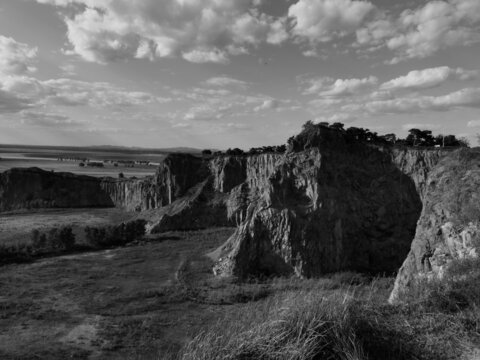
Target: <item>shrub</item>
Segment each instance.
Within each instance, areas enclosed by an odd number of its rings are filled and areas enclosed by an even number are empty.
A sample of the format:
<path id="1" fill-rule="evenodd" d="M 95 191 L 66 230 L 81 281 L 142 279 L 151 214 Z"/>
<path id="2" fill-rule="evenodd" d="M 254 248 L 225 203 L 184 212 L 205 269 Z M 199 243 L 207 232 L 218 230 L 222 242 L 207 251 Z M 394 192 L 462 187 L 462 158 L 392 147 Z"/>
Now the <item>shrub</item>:
<path id="1" fill-rule="evenodd" d="M 75 235 L 71 227 L 67 226 L 59 228 L 53 228 L 48 231 L 48 233 L 42 233 L 37 229 L 33 230 L 31 235 L 32 247 L 34 251 L 38 254 L 39 253 L 51 251 L 67 251 L 72 250 L 75 246 Z"/>
<path id="2" fill-rule="evenodd" d="M 145 235 L 145 229 L 146 221 L 142 219 L 139 219 L 113 226 L 97 227 L 99 228 L 91 227 L 85 227 L 86 240 L 94 246 L 99 247 L 121 246 L 133 241 L 139 239 Z"/>

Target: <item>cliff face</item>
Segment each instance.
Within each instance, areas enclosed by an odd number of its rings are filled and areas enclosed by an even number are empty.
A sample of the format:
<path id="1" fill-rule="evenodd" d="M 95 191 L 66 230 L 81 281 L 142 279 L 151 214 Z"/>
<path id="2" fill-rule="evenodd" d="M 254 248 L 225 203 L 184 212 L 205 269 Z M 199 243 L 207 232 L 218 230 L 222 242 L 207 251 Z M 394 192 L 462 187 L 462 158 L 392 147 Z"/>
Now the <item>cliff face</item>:
<path id="1" fill-rule="evenodd" d="M 111 198 L 115 206 L 123 208 L 130 211 L 135 211 L 139 212 L 154 209 L 158 209 L 168 205 L 185 195 L 188 190 L 197 184 L 205 180 L 209 175 L 208 166 L 207 162 L 200 158 L 187 154 L 169 154 L 161 163 L 154 176 L 149 177 L 142 179 L 117 179 L 107 178 L 103 179 L 101 184 L 102 188 Z"/>
<path id="2" fill-rule="evenodd" d="M 327 272 L 350 270 L 376 272 L 395 272 L 407 255 L 422 207 L 422 201 L 428 181 L 428 175 L 445 154 L 443 150 L 421 150 L 378 148 L 349 141 L 337 132 L 326 129 L 310 148 L 300 151 L 291 151 L 259 166 L 268 168 L 261 177 L 256 174 L 260 167 L 254 166 L 250 167 L 251 181 L 233 189 L 230 200 L 236 204 L 240 202 L 243 216 L 236 232 L 218 252 L 219 258 L 214 270 L 216 274 L 243 276 L 260 273 L 295 273 L 300 276 L 316 276 Z"/>
<path id="3" fill-rule="evenodd" d="M 432 170 L 436 167 L 440 160 L 452 152 L 452 150 L 439 149 L 431 149 L 425 150 L 408 148 L 402 149 L 394 148 L 387 151 L 391 154 L 392 163 L 401 171 L 411 179 L 414 183 L 418 193 L 423 200 L 428 182 L 428 177 Z"/>
<path id="4" fill-rule="evenodd" d="M 194 229 L 215 226 L 238 225 L 236 232 L 219 250 L 214 272 L 219 275 L 294 274 L 307 277 L 340 270 L 376 272 L 394 272 L 404 262 L 397 278 L 391 301 L 400 300 L 402 292 L 419 279 L 441 277 L 450 263 L 454 260 L 477 256 L 480 233 L 476 223 L 480 217 L 480 185 L 480 151 L 431 149 L 427 150 L 376 147 L 350 140 L 337 131 L 324 129 L 317 138 L 309 139 L 305 148 L 292 148 L 285 154 L 270 154 L 216 157 L 210 160 L 183 154 L 167 156 L 154 176 L 141 179 L 104 179 L 32 169 L 14 169 L 0 174 L 0 211 L 39 207 L 105 207 L 116 206 L 141 212 L 139 216 L 149 220 L 149 231 L 154 232 Z M 431 252 L 427 268 L 425 257 L 427 246 Z"/>
<path id="5" fill-rule="evenodd" d="M 39 208 L 80 207 L 113 207 L 114 204 L 108 194 L 102 190 L 99 179 L 87 176 L 79 176 L 67 173 L 55 173 L 35 168 L 28 169 L 13 169 L 0 173 L 0 211 L 6 211 L 22 209 Z"/>
<path id="6" fill-rule="evenodd" d="M 425 188 L 424 203 L 422 213 L 418 223 L 414 239 L 411 245 L 411 249 L 399 272 L 389 302 L 395 302 L 402 299 L 402 294 L 410 288 L 416 286 L 418 280 L 429 280 L 442 278 L 451 263 L 478 256 L 480 247 L 480 230 L 477 225 L 480 218 L 480 152 L 476 149 L 463 149 L 451 153 L 442 159 L 429 175 Z"/>
<path id="7" fill-rule="evenodd" d="M 104 178 L 101 182 L 101 187 L 104 192 L 108 194 L 115 206 L 123 208 L 128 211 L 141 211 L 158 208 L 162 206 L 164 199 L 163 194 L 158 191 L 158 187 L 155 183 L 152 176 L 147 178 L 139 180 Z"/>

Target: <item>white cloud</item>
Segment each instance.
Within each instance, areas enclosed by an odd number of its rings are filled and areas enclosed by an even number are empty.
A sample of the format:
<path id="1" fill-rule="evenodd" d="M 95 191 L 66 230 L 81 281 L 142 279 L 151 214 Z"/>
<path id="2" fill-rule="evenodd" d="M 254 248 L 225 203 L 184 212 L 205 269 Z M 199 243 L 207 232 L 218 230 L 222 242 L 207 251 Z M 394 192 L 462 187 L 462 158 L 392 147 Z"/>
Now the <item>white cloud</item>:
<path id="1" fill-rule="evenodd" d="M 375 7 L 371 2 L 367 1 L 345 0 L 300 0 L 289 7 L 288 16 L 294 21 L 293 34 L 302 40 L 306 40 L 312 44 L 329 41 L 336 37 L 342 37 L 356 31 L 364 22 L 369 14 L 373 12 Z"/>
<path id="2" fill-rule="evenodd" d="M 77 54 L 88 61 L 104 63 L 122 59 L 143 58 L 153 59 L 158 58 L 180 56 L 189 61 L 199 63 L 206 62 L 227 63 L 230 55 L 236 55 L 248 51 L 247 47 L 254 47 L 262 43 L 279 44 L 287 39 L 286 20 L 261 13 L 258 8 L 259 3 L 251 0 L 161 0 L 144 0 L 140 1 L 122 0 L 38 0 L 38 2 L 69 8 L 64 18 L 68 30 L 67 35 L 71 48 L 68 53 Z"/>
<path id="3" fill-rule="evenodd" d="M 36 71 L 32 64 L 37 54 L 37 47 L 31 47 L 26 44 L 18 42 L 11 38 L 0 35 L 0 74 L 23 74 Z"/>
<path id="4" fill-rule="evenodd" d="M 467 127 L 471 128 L 480 127 L 480 120 L 470 120 L 472 121 L 468 121 L 467 126 Z"/>
<path id="5" fill-rule="evenodd" d="M 410 71 L 407 75 L 399 77 L 382 84 L 380 88 L 384 90 L 413 89 L 431 88 L 438 86 L 450 79 L 469 80 L 478 77 L 478 71 L 470 71 L 459 68 L 453 69 L 446 66 L 441 67 L 431 68 L 419 70 Z"/>
<path id="6" fill-rule="evenodd" d="M 480 107 L 480 88 L 465 88 L 446 95 L 438 96 L 424 96 L 397 98 L 388 100 L 371 101 L 364 104 L 358 104 L 353 107 L 349 107 L 352 111 L 364 109 L 372 113 L 413 113 L 423 111 L 448 111 L 455 108 L 466 107 Z M 348 107 L 348 105 L 343 108 Z"/>
<path id="7" fill-rule="evenodd" d="M 279 105 L 280 105 L 278 101 L 274 99 L 266 99 L 268 100 L 264 100 L 262 104 L 257 106 L 254 108 L 254 112 L 257 112 L 265 110 L 273 110 L 279 107 Z"/>
<path id="8" fill-rule="evenodd" d="M 382 47 L 386 47 L 395 53 L 395 57 L 388 62 L 394 64 L 408 59 L 428 57 L 440 50 L 451 47 L 472 45 L 480 42 L 480 2 L 476 0 L 436 0 L 430 1 L 418 8 L 405 10 L 399 14 L 378 13 L 376 18 L 357 31 L 357 45 L 367 47 L 368 51 L 375 51 Z"/>
<path id="9" fill-rule="evenodd" d="M 223 87 L 230 86 L 234 86 L 242 88 L 246 88 L 248 85 L 248 83 L 244 81 L 228 77 L 229 76 L 221 76 L 217 77 L 212 77 L 205 81 L 206 86 Z"/>
<path id="10" fill-rule="evenodd" d="M 322 97 L 337 97 L 350 96 L 361 92 L 367 89 L 370 89 L 378 84 L 378 78 L 371 76 L 370 77 L 359 79 L 355 78 L 347 79 L 339 79 L 335 80 L 329 77 L 325 77 L 308 80 L 300 80 L 300 84 L 308 87 L 302 92 L 305 94 L 316 94 Z"/>

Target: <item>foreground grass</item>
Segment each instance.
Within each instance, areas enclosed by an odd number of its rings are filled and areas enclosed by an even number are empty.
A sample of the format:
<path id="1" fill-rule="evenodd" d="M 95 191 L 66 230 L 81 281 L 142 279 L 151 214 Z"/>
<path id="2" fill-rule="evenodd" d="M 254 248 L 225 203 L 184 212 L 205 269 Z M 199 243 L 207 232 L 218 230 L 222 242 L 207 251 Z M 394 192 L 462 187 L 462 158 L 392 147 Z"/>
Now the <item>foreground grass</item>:
<path id="1" fill-rule="evenodd" d="M 330 278 L 317 280 L 275 280 L 270 285 L 272 295 L 237 312 L 229 314 L 214 326 L 198 335 L 181 350 L 170 358 L 186 360 L 242 360 L 247 359 L 280 360 L 327 359 L 358 360 L 396 360 L 419 359 L 425 360 L 480 359 L 480 321 L 478 280 L 474 277 L 465 278 L 463 282 L 452 282 L 448 279 L 436 284 L 431 284 L 423 296 L 404 304 L 393 306 L 385 303 L 393 279 L 375 279 L 371 281 L 352 274 L 341 274 Z"/>
<path id="2" fill-rule="evenodd" d="M 462 264 L 473 271 L 457 270 L 470 275 L 461 279 L 456 275 L 442 283 L 430 284 L 427 293 L 412 293 L 408 303 L 395 306 L 385 304 L 393 284 L 393 278 L 370 278 L 354 273 L 336 274 L 319 279 L 276 278 L 242 282 L 235 279 L 218 279 L 213 276 L 209 258 L 202 256 L 224 242 L 234 230 L 227 228 L 187 232 L 172 232 L 133 246 L 94 252 L 42 259 L 30 264 L 3 266 L 0 275 L 0 359 L 163 359 L 236 359 L 291 360 L 295 359 L 396 360 L 404 359 L 439 360 L 461 359 L 478 360 L 480 356 L 468 351 L 480 346 L 479 283 L 477 263 Z"/>

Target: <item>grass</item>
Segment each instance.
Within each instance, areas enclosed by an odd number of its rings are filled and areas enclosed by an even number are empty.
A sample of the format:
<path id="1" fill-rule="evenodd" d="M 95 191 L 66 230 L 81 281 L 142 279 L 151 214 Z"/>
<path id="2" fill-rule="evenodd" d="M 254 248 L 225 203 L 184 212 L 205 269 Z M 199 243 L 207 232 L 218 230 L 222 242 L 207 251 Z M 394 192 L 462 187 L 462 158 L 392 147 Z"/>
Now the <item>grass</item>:
<path id="1" fill-rule="evenodd" d="M 128 221 L 138 214 L 114 208 L 108 209 L 42 209 L 32 212 L 13 212 L 0 214 L 0 245 L 13 246 L 31 245 L 31 237 L 32 231 L 37 230 L 43 232 L 47 232 L 52 228 L 56 227 L 71 226 L 74 232 L 77 244 L 87 244 L 84 230 L 85 226 L 96 227 L 110 225 Z"/>
<path id="2" fill-rule="evenodd" d="M 228 315 L 214 326 L 198 335 L 172 358 L 186 360 L 227 359 L 231 360 L 258 359 L 300 360 L 307 359 L 397 360 L 418 359 L 426 360 L 477 359 L 480 354 L 480 301 L 477 275 L 465 277 L 463 281 L 444 280 L 441 285 L 436 284 L 436 291 L 429 292 L 412 302 L 393 306 L 385 303 L 392 284 L 392 279 L 370 279 L 346 273 L 319 280 L 276 279 L 270 284 L 271 295 L 264 300 L 249 304 L 248 308 Z M 445 306 L 445 299 L 456 304 L 456 306 Z M 471 264 L 469 268 L 479 270 L 478 263 Z M 465 274 L 465 269 L 452 270 Z"/>
<path id="3" fill-rule="evenodd" d="M 0 275 L 0 358 L 5 359 L 28 359 L 33 358 L 60 359 L 70 358 L 133 359 L 173 359 L 177 360 L 204 359 L 265 359 L 291 360 L 296 359 L 395 360 L 418 359 L 422 360 L 479 359 L 475 355 L 467 356 L 468 352 L 480 347 L 478 262 L 460 263 L 451 269 L 451 275 L 422 295 L 412 293 L 410 303 L 392 306 L 385 303 L 393 286 L 393 278 L 373 278 L 355 273 L 332 274 L 319 279 L 277 278 L 253 279 L 241 282 L 237 279 L 214 278 L 211 269 L 211 260 L 203 255 L 213 250 L 231 236 L 232 228 L 161 234 L 134 246 L 103 251 L 44 259 L 31 264 L 4 266 Z M 442 297 L 455 304 L 446 306 Z"/>

